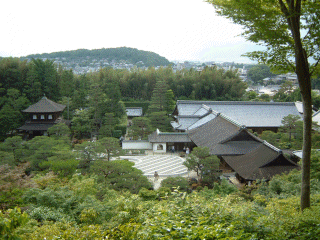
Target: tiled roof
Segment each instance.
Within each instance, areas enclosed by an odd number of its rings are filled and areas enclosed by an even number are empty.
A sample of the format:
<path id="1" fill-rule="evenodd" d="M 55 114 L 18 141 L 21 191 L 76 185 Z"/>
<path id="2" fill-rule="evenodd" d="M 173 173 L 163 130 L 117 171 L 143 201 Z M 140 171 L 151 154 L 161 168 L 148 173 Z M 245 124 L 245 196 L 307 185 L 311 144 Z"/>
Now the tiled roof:
<path id="1" fill-rule="evenodd" d="M 277 150 L 268 143 L 265 142 L 258 147 L 259 148 L 254 149 L 249 153 L 244 155 L 232 156 L 222 156 L 226 163 L 233 169 L 243 178 L 247 180 L 266 179 L 268 180 L 275 175 L 288 171 L 288 172 L 294 169 L 298 169 L 300 167 L 298 165 L 284 157 L 281 151 Z"/>
<path id="2" fill-rule="evenodd" d="M 177 130 L 184 130 L 195 123 L 201 118 L 197 117 L 191 116 L 188 116 L 184 117 L 179 117 L 177 118 L 178 122 L 178 127 L 174 128 Z"/>
<path id="3" fill-rule="evenodd" d="M 161 132 L 157 129 L 155 132 L 150 135 L 149 136 L 149 142 L 153 143 L 157 143 L 172 142 L 172 143 L 179 142 L 191 142 L 191 141 L 187 133 L 169 132 Z"/>
<path id="4" fill-rule="evenodd" d="M 198 116 L 202 116 L 208 113 L 211 109 L 207 106 L 203 104 L 202 104 L 201 108 L 200 108 L 194 113 L 191 115 Z"/>
<path id="5" fill-rule="evenodd" d="M 31 131 L 47 131 L 50 127 L 54 126 L 54 123 L 27 123 L 25 124 L 19 128 L 18 129 L 18 130 Z"/>
<path id="6" fill-rule="evenodd" d="M 317 111 L 317 112 L 313 114 L 312 119 L 312 121 L 318 123 L 316 124 L 320 125 L 320 113 L 319 115 L 320 111 Z"/>
<path id="7" fill-rule="evenodd" d="M 200 126 L 187 131 L 188 135 L 195 144 L 200 147 L 209 147 L 210 154 L 219 155 L 233 155 L 246 154 L 256 148 L 264 142 L 254 135 L 247 131 L 247 129 L 243 126 L 222 114 L 218 114 L 215 118 Z"/>
<path id="8" fill-rule="evenodd" d="M 221 116 L 221 113 L 220 115 L 216 117 L 210 121 L 200 126 L 189 131 L 188 130 L 188 134 L 191 140 L 198 146 L 203 147 L 207 147 L 210 149 L 210 153 L 212 154 L 216 154 L 218 153 L 213 150 L 215 149 L 217 144 L 218 144 L 222 141 L 236 134 L 241 128 L 241 127 L 234 124 L 229 121 Z"/>
<path id="9" fill-rule="evenodd" d="M 139 117 L 143 115 L 143 111 L 141 107 L 127 107 L 126 110 L 127 116 L 130 117 Z"/>
<path id="10" fill-rule="evenodd" d="M 256 102 L 234 101 L 196 101 L 178 100 L 176 109 L 175 113 L 178 113 L 179 119 L 177 120 L 181 121 L 188 116 L 198 117 L 200 115 L 193 115 L 196 113 L 204 113 L 204 105 L 213 110 L 217 112 L 222 113 L 232 119 L 248 127 L 278 127 L 282 125 L 281 120 L 286 116 L 290 114 L 297 115 L 301 116 L 294 102 Z M 181 126 L 188 128 L 189 126 L 185 124 Z"/>
<path id="11" fill-rule="evenodd" d="M 27 109 L 23 110 L 23 112 L 30 113 L 47 113 L 62 112 L 65 108 L 66 106 L 52 101 L 45 97 L 44 96 L 41 100 L 34 104 L 28 107 Z"/>
<path id="12" fill-rule="evenodd" d="M 210 114 L 200 119 L 193 124 L 188 127 L 187 130 L 191 130 L 199 127 L 215 118 L 218 115 L 212 114 Z"/>
<path id="13" fill-rule="evenodd" d="M 295 105 L 300 114 L 303 114 L 303 106 L 302 102 L 295 102 Z"/>
<path id="14" fill-rule="evenodd" d="M 261 145 L 261 143 L 256 141 L 233 141 L 228 143 L 220 144 L 220 143 L 215 146 L 211 149 L 211 152 L 217 155 L 221 155 L 225 156 L 232 155 L 241 155 L 246 154 L 257 148 Z"/>

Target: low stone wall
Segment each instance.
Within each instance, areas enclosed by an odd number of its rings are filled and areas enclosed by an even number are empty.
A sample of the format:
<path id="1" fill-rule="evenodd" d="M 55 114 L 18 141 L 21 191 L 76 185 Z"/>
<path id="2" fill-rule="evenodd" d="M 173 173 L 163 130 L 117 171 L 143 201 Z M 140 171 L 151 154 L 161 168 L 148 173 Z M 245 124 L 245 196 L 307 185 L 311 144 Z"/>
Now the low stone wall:
<path id="1" fill-rule="evenodd" d="M 141 150 L 139 149 L 148 150 L 152 150 L 152 145 L 149 141 L 145 140 L 126 140 L 122 142 L 122 149 L 128 149 L 132 150 L 134 149 Z"/>

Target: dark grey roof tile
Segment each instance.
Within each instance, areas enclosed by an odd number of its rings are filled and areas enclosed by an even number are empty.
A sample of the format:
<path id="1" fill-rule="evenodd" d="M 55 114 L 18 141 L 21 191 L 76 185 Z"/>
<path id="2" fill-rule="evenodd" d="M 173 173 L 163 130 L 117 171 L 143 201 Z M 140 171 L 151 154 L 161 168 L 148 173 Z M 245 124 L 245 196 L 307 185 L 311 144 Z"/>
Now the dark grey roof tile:
<path id="1" fill-rule="evenodd" d="M 65 108 L 66 106 L 62 104 L 58 104 L 58 103 L 52 101 L 45 97 L 44 96 L 41 100 L 34 104 L 28 107 L 27 109 L 23 110 L 23 112 L 30 113 L 47 113 L 62 112 Z"/>

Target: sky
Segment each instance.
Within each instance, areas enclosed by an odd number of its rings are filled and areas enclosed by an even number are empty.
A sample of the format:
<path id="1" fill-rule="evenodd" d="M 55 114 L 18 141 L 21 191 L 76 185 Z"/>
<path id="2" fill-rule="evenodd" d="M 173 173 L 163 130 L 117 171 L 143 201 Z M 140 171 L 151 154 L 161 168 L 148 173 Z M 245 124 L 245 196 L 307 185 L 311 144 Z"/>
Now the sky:
<path id="1" fill-rule="evenodd" d="M 0 57 L 19 57 L 39 53 L 45 53 L 81 49 L 92 49 L 126 47 L 136 48 L 140 50 L 155 52 L 171 61 L 223 61 L 249 63 L 249 59 L 240 55 L 250 51 L 257 50 L 259 47 L 239 36 L 243 31 L 242 27 L 234 24 L 229 20 L 216 14 L 213 6 L 201 0 L 95 0 L 85 1 L 77 0 L 11 0 L 2 2 L 0 13 L 0 27 L 1 31 L 0 46 Z"/>

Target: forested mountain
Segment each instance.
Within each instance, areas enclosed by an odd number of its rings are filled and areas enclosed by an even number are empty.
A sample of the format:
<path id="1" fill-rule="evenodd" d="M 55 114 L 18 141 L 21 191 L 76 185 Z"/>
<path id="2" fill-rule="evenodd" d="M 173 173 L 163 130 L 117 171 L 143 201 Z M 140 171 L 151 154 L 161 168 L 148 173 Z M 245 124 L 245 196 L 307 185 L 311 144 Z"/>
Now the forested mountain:
<path id="1" fill-rule="evenodd" d="M 147 67 L 152 66 L 166 66 L 171 63 L 165 58 L 153 52 L 146 51 L 140 50 L 133 48 L 121 47 L 119 48 L 106 48 L 90 50 L 86 49 L 81 49 L 69 51 L 56 52 L 52 53 L 35 54 L 29 55 L 21 59 L 41 58 L 52 59 L 58 59 L 64 62 L 76 62 L 84 64 L 86 61 L 88 65 L 93 62 L 100 62 L 103 66 L 112 65 L 116 63 L 123 63 L 132 64 L 138 66 L 143 66 Z"/>

